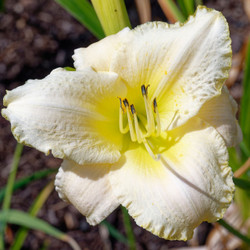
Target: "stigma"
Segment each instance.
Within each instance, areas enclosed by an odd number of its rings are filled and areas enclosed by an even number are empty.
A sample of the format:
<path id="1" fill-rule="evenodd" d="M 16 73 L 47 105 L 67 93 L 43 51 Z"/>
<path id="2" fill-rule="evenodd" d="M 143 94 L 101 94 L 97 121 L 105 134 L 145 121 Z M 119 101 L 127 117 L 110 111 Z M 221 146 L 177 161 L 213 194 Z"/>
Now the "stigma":
<path id="1" fill-rule="evenodd" d="M 119 117 L 119 129 L 122 134 L 130 133 L 131 141 L 141 143 L 143 143 L 145 147 L 152 157 L 156 159 L 158 158 L 151 149 L 152 147 L 148 141 L 149 137 L 154 136 L 158 137 L 161 133 L 161 129 L 160 118 L 156 98 L 151 102 L 148 97 L 148 90 L 149 86 L 142 85 L 141 88 L 142 100 L 144 103 L 146 114 L 138 116 L 135 105 L 133 104 L 130 105 L 128 99 L 126 98 L 123 99 L 119 98 L 120 102 Z M 143 116 L 146 119 L 142 119 Z M 141 119 L 138 118 L 141 117 Z"/>

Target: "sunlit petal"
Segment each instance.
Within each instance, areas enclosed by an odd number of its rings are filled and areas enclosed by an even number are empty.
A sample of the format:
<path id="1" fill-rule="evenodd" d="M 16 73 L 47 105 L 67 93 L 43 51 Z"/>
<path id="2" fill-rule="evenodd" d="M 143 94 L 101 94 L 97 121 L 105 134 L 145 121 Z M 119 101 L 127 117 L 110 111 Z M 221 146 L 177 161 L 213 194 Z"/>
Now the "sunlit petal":
<path id="1" fill-rule="evenodd" d="M 127 34 L 127 40 L 116 55 L 111 65 L 110 70 L 118 73 L 130 87 L 128 94 L 132 103 L 136 103 L 137 98 L 140 93 L 140 88 L 141 84 L 150 85 L 148 94 L 152 101 L 155 96 L 157 99 L 163 129 L 171 129 L 184 123 L 191 117 L 195 115 L 206 101 L 215 96 L 220 94 L 222 85 L 228 76 L 228 71 L 231 65 L 231 41 L 229 35 L 228 25 L 225 19 L 221 13 L 204 7 L 199 7 L 194 17 L 190 17 L 188 21 L 183 25 L 178 23 L 173 25 L 169 25 L 161 22 L 153 22 L 144 24 L 138 27 Z"/>
<path id="2" fill-rule="evenodd" d="M 197 116 L 201 118 L 217 129 L 217 130 L 222 136 L 226 143 L 227 147 L 231 147 L 236 145 L 241 142 L 242 138 L 242 133 L 238 123 L 235 117 L 237 110 L 237 104 L 229 94 L 226 86 L 223 86 L 221 95 L 215 97 L 209 101 L 204 104 L 200 110 Z"/>
<path id="3" fill-rule="evenodd" d="M 135 220 L 137 224 L 159 236 L 168 239 L 186 240 L 192 238 L 193 230 L 203 221 L 215 221 L 223 216 L 225 210 L 229 205 L 232 199 L 232 195 L 234 188 L 231 169 L 228 166 L 228 155 L 224 141 L 214 128 L 210 127 L 199 119 L 193 118 L 186 124 L 170 132 L 166 140 L 166 148 L 163 150 L 159 161 L 154 161 L 143 147 L 134 147 L 127 151 L 111 169 L 110 182 L 116 196 L 121 204 L 127 208 L 130 214 Z"/>
<path id="4" fill-rule="evenodd" d="M 79 165 L 71 161 L 65 160 L 60 168 L 55 181 L 55 185 L 60 197 L 66 201 L 72 203 L 82 214 L 86 216 L 87 221 L 92 225 L 98 224 L 110 214 L 115 209 L 120 205 L 117 200 L 113 194 L 108 180 L 108 175 L 110 168 L 109 164 L 86 165 Z"/>
<path id="5" fill-rule="evenodd" d="M 74 54 L 73 57 L 74 61 L 74 65 L 77 70 L 81 70 L 85 68 L 90 66 L 97 71 L 109 71 L 111 61 L 117 51 L 121 46 L 123 42 L 126 38 L 126 34 L 129 32 L 129 28 L 125 28 L 120 32 L 114 35 L 109 36 L 91 45 L 86 48 L 80 48 L 76 49 Z"/>
<path id="6" fill-rule="evenodd" d="M 80 72 L 57 69 L 45 78 L 41 80 L 29 80 L 26 84 L 7 93 L 4 99 L 4 105 L 8 107 L 2 111 L 3 116 L 11 122 L 13 134 L 19 142 L 32 146 L 47 154 L 51 151 L 54 156 L 61 158 L 68 158 L 73 160 L 80 164 L 91 162 L 98 163 L 96 162 L 106 163 L 115 162 L 120 156 L 119 150 L 122 144 L 122 137 L 117 126 L 118 122 L 118 115 L 117 95 L 119 95 L 119 91 L 126 91 L 125 87 L 119 83 L 117 74 L 113 73 L 97 73 L 90 68 L 86 68 Z"/>

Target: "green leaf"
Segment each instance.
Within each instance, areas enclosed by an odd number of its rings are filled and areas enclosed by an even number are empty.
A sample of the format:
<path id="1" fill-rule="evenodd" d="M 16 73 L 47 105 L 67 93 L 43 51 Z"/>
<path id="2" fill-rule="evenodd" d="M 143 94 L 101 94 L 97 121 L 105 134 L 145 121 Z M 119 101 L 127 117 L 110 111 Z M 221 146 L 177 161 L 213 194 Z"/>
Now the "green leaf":
<path id="1" fill-rule="evenodd" d="M 15 151 L 13 158 L 12 165 L 10 171 L 10 173 L 8 179 L 7 184 L 4 195 L 5 194 L 4 198 L 3 205 L 2 204 L 3 211 L 8 210 L 10 206 L 13 189 L 14 184 L 16 176 L 16 174 L 19 163 L 23 148 L 23 145 L 22 145 L 18 143 L 16 146 Z M 0 224 L 0 248 L 4 248 L 4 234 L 6 226 L 7 225 L 3 222 L 1 223 Z"/>
<path id="2" fill-rule="evenodd" d="M 194 12 L 194 0 L 183 0 L 183 2 L 185 6 L 186 12 L 187 10 L 188 15 L 192 15 Z"/>
<path id="3" fill-rule="evenodd" d="M 133 231 L 133 229 L 131 223 L 131 219 L 126 208 L 122 206 L 121 208 L 122 210 L 124 224 L 126 232 L 128 238 L 129 250 L 136 250 L 136 244 L 135 237 Z"/>
<path id="4" fill-rule="evenodd" d="M 250 42 L 249 40 L 248 45 L 246 57 L 244 70 L 243 89 L 243 95 L 241 100 L 240 113 L 240 124 L 242 129 L 244 141 L 245 145 L 249 152 L 250 146 L 250 98 Z"/>
<path id="5" fill-rule="evenodd" d="M 106 36 L 114 34 L 118 32 L 124 28 L 127 27 L 131 28 L 131 26 L 124 0 L 91 0 L 92 3 L 98 17 L 104 30 L 104 32 Z"/>
<path id="6" fill-rule="evenodd" d="M 66 67 L 62 68 L 68 71 L 76 71 L 76 69 L 72 67 Z"/>
<path id="7" fill-rule="evenodd" d="M 38 171 L 29 176 L 23 178 L 15 181 L 13 188 L 13 191 L 18 190 L 16 189 L 22 188 L 28 185 L 30 182 L 41 179 L 51 174 L 56 172 L 59 169 L 45 169 L 47 170 Z M 1 189 L 0 190 L 0 203 L 4 197 L 6 188 L 5 187 Z"/>
<path id="8" fill-rule="evenodd" d="M 64 241 L 68 243 L 72 246 L 72 248 L 76 250 L 80 250 L 79 246 L 77 244 L 72 238 L 46 222 L 42 220 L 32 216 L 27 213 L 17 210 L 6 210 L 0 212 L 0 223 L 2 222 L 7 223 L 14 224 L 32 229 L 41 231 L 58 239 Z"/>
<path id="9" fill-rule="evenodd" d="M 0 221 L 7 223 L 14 224 L 32 229 L 41 231 L 54 237 L 61 239 L 64 237 L 64 233 L 53 227 L 46 222 L 40 219 L 36 218 L 32 216 L 27 213 L 17 210 L 6 210 L 0 212 Z"/>
<path id="10" fill-rule="evenodd" d="M 111 236 L 117 240 L 125 244 L 128 244 L 128 242 L 127 238 L 120 233 L 117 229 L 105 220 L 100 223 L 105 226 L 105 228 L 106 226 Z"/>
<path id="11" fill-rule="evenodd" d="M 168 10 L 172 15 L 175 19 L 176 20 L 180 21 L 178 22 L 183 22 L 187 19 L 185 17 L 179 9 L 175 2 L 172 0 L 163 0 L 164 5 L 165 5 Z"/>
<path id="12" fill-rule="evenodd" d="M 235 185 L 242 189 L 246 190 L 250 190 L 250 181 L 238 178 L 233 177 L 233 182 L 234 180 Z"/>
<path id="13" fill-rule="evenodd" d="M 45 203 L 48 197 L 54 188 L 54 184 L 52 180 L 48 185 L 45 186 L 45 187 L 38 196 L 32 205 L 29 211 L 29 214 L 32 216 L 36 216 L 39 211 L 44 203 Z M 24 227 L 23 227 L 19 229 L 16 235 L 15 240 L 11 248 L 13 250 L 20 250 L 28 234 L 28 228 Z"/>
<path id="14" fill-rule="evenodd" d="M 19 163 L 19 162 L 23 148 L 23 145 L 22 145 L 18 143 L 16 146 L 16 147 L 15 151 L 11 168 L 10 173 L 8 179 L 7 186 L 5 192 L 5 197 L 3 203 L 3 210 L 8 209 L 9 209 L 14 184 L 17 170 Z"/>
<path id="15" fill-rule="evenodd" d="M 63 7 L 73 16 L 88 29 L 99 39 L 104 38 L 105 36 L 99 20 L 92 5 L 86 0 L 54 0 L 57 2 Z"/>
<path id="16" fill-rule="evenodd" d="M 177 0 L 178 6 L 179 6 L 182 13 L 185 18 L 186 20 L 188 16 L 188 12 L 187 11 L 184 3 L 183 0 Z"/>
<path id="17" fill-rule="evenodd" d="M 250 238 L 249 238 L 246 236 L 242 234 L 236 229 L 231 226 L 225 221 L 222 219 L 218 221 L 219 224 L 228 230 L 228 231 L 242 240 L 246 243 L 250 245 Z"/>

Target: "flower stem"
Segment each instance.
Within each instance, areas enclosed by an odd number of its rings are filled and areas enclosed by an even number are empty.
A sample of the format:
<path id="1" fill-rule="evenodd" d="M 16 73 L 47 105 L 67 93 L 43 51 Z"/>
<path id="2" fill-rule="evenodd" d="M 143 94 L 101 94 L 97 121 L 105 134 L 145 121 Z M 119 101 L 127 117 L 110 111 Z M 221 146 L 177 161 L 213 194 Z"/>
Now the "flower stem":
<path id="1" fill-rule="evenodd" d="M 125 207 L 121 206 L 122 213 L 123 215 L 123 219 L 126 232 L 128 238 L 129 250 L 136 250 L 136 246 L 135 239 L 131 223 L 129 214 L 128 213 Z"/>
<path id="2" fill-rule="evenodd" d="M 98 17 L 104 30 L 106 36 L 117 33 L 121 30 L 126 27 L 131 27 L 131 26 L 124 1 L 125 0 L 109 0 L 105 1 L 99 0 L 91 0 Z"/>

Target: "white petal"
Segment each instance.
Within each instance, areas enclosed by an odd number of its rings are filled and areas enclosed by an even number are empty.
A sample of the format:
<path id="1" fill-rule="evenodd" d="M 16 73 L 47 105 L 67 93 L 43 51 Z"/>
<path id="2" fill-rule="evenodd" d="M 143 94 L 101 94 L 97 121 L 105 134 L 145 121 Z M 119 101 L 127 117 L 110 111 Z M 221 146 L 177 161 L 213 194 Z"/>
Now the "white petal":
<path id="1" fill-rule="evenodd" d="M 232 194 L 234 190 L 234 185 L 232 181 L 232 172 L 228 165 L 228 156 L 225 144 L 221 137 L 213 127 L 209 127 L 201 120 L 193 117 L 188 123 L 168 133 L 165 143 L 165 148 L 162 153 L 160 161 L 154 161 L 143 147 L 134 147 L 129 150 L 121 157 L 119 161 L 112 166 L 110 176 L 110 181 L 112 188 L 120 203 L 127 208 L 129 213 L 135 220 L 137 224 L 157 235 L 166 239 L 179 240 L 186 240 L 191 238 L 195 227 L 196 227 L 203 221 L 213 222 L 222 217 L 226 209 L 229 205 L 232 199 Z"/>
<path id="2" fill-rule="evenodd" d="M 60 197 L 64 200 L 72 204 L 85 216 L 87 220 L 91 225 L 95 225 L 99 223 L 109 215 L 115 209 L 120 205 L 117 200 L 113 194 L 108 180 L 108 175 L 110 168 L 109 164 L 89 165 L 79 165 L 71 161 L 65 160 L 60 168 L 58 173 L 56 177 L 55 183 L 56 189 Z"/>
<path id="3" fill-rule="evenodd" d="M 139 93 L 141 84 L 149 85 L 148 94 L 152 101 L 156 96 L 163 129 L 171 129 L 184 123 L 191 117 L 197 114 L 203 103 L 215 96 L 220 94 L 221 88 L 225 80 L 228 76 L 228 71 L 231 65 L 231 41 L 229 35 L 228 25 L 225 19 L 221 13 L 204 7 L 199 7 L 195 15 L 188 20 L 184 25 L 178 23 L 174 25 L 158 22 L 153 22 L 144 24 L 127 33 L 127 41 L 120 49 L 116 57 L 112 62 L 110 70 L 119 74 L 129 87 L 127 98 L 131 103 L 135 103 L 134 97 L 133 93 Z"/>
<path id="4" fill-rule="evenodd" d="M 110 63 L 113 57 L 122 44 L 123 41 L 126 37 L 126 35 L 130 28 L 126 28 L 114 35 L 111 35 L 97 42 L 92 44 L 86 48 L 80 48 L 76 49 L 74 54 L 73 56 L 74 62 L 75 60 L 74 65 L 77 70 L 81 70 L 85 68 L 86 67 L 90 66 L 96 70 L 97 71 L 109 71 Z"/>
<path id="5" fill-rule="evenodd" d="M 223 86 L 221 95 L 215 97 L 204 104 L 200 110 L 197 116 L 201 118 L 217 129 L 217 130 L 222 136 L 226 143 L 227 147 L 231 147 L 236 145 L 240 143 L 242 139 L 242 133 L 240 128 L 238 122 L 235 117 L 237 110 L 237 104 L 230 95 L 228 91 L 226 86 Z"/>
<path id="6" fill-rule="evenodd" d="M 47 154 L 51 151 L 55 157 L 71 159 L 80 164 L 92 162 L 110 163 L 118 160 L 120 156 L 119 150 L 122 145 L 122 136 L 119 130 L 118 125 L 119 102 L 117 98 L 121 90 L 123 92 L 127 90 L 119 81 L 116 73 L 98 73 L 89 68 L 85 68 L 82 72 L 72 71 L 67 71 L 60 69 L 55 70 L 45 78 L 41 80 L 29 80 L 26 84 L 7 93 L 4 99 L 4 105 L 8 107 L 2 111 L 3 116 L 11 122 L 13 134 L 18 141 L 36 148 L 41 151 Z"/>

